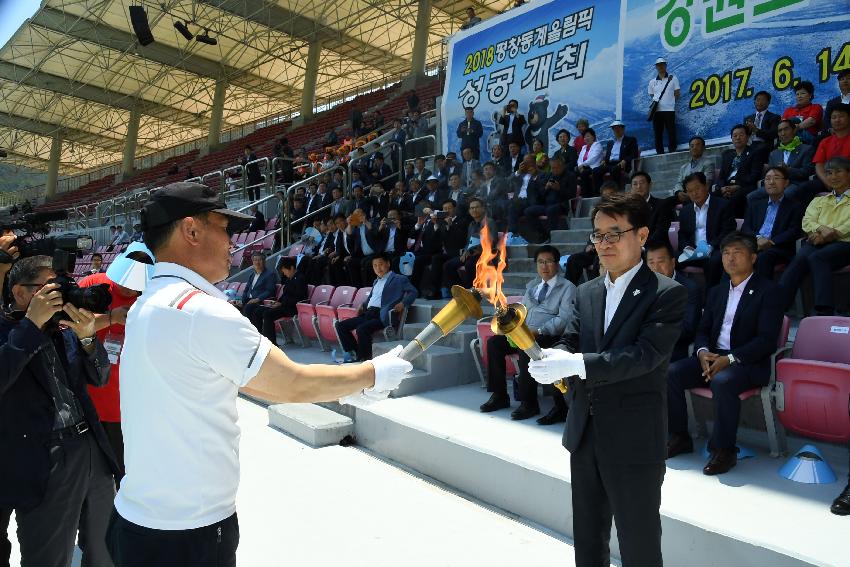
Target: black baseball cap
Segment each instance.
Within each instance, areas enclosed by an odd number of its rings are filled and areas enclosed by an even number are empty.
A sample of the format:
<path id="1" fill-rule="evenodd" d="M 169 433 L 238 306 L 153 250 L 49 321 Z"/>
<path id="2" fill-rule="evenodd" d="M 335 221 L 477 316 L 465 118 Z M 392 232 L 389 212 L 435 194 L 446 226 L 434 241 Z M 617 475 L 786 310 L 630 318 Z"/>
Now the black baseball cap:
<path id="1" fill-rule="evenodd" d="M 228 231 L 239 232 L 247 227 L 254 220 L 253 216 L 227 209 L 223 199 L 216 190 L 208 186 L 195 182 L 176 182 L 165 186 L 151 193 L 150 198 L 140 212 L 142 228 L 146 230 L 166 225 L 177 220 L 207 212 L 214 212 L 228 217 Z"/>

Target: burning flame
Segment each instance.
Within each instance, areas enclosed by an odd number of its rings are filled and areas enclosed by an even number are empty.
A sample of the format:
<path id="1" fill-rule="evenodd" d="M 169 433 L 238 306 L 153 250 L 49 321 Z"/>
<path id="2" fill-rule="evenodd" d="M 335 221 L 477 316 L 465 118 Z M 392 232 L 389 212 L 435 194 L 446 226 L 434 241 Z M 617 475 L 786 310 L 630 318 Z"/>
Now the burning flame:
<path id="1" fill-rule="evenodd" d="M 507 265 L 506 234 L 499 240 L 497 250 L 493 253 L 493 242 L 485 223 L 481 228 L 480 236 L 482 251 L 476 265 L 476 273 L 473 285 L 491 304 L 498 308 L 507 308 L 507 299 L 502 290 L 504 279 L 503 273 Z M 496 266 L 492 264 L 497 260 Z"/>

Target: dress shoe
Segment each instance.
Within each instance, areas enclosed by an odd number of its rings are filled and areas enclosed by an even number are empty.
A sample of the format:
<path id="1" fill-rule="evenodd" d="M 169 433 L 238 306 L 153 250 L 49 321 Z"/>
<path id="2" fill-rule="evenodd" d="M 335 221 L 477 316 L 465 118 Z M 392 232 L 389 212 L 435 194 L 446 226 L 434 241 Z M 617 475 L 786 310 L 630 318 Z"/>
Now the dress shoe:
<path id="1" fill-rule="evenodd" d="M 548 425 L 565 422 L 567 417 L 567 409 L 563 408 L 553 407 L 547 414 L 537 419 L 537 423 L 541 425 Z"/>
<path id="2" fill-rule="evenodd" d="M 712 452 L 708 462 L 703 469 L 703 473 L 708 476 L 723 474 L 732 469 L 737 464 L 737 448 L 719 449 Z"/>
<path id="3" fill-rule="evenodd" d="M 488 401 L 480 406 L 480 411 L 483 413 L 487 413 L 510 407 L 510 400 L 508 396 L 503 394 L 493 393 Z"/>
<path id="4" fill-rule="evenodd" d="M 850 514 L 850 484 L 849 482 L 841 494 L 833 501 L 830 510 L 833 514 L 845 516 Z"/>
<path id="5" fill-rule="evenodd" d="M 520 420 L 524 420 L 539 414 L 540 410 L 538 404 L 530 405 L 522 403 L 518 408 L 511 413 L 511 419 L 519 421 Z"/>
<path id="6" fill-rule="evenodd" d="M 687 434 L 672 434 L 667 443 L 667 460 L 681 454 L 689 453 L 693 453 L 694 450 L 692 438 Z"/>

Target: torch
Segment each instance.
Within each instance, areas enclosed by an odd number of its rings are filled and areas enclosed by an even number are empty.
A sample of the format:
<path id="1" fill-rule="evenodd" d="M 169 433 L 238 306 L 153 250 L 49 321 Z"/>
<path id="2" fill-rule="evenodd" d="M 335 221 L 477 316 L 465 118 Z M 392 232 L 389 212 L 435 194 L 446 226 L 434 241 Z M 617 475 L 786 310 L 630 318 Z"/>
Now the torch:
<path id="1" fill-rule="evenodd" d="M 503 307 L 498 307 L 491 323 L 491 329 L 495 334 L 507 336 L 515 345 L 526 353 L 531 360 L 540 360 L 543 356 L 542 350 L 525 322 L 527 315 L 527 307 L 519 302 Z M 567 394 L 567 385 L 562 380 L 552 384 L 563 394 Z"/>
<path id="2" fill-rule="evenodd" d="M 411 362 L 442 337 L 447 335 L 468 318 L 478 319 L 482 317 L 481 296 L 477 289 L 468 290 L 460 286 L 456 285 L 451 288 L 452 300 L 435 315 L 427 326 L 409 343 L 405 346 L 399 357 Z"/>

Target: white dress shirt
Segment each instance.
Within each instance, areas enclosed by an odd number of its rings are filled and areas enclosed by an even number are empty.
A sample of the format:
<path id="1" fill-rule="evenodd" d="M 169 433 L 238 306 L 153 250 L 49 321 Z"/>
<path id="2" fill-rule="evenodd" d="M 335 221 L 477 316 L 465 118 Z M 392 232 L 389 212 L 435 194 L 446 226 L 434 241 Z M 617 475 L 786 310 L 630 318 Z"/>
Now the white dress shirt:
<path id="1" fill-rule="evenodd" d="M 752 276 L 752 274 L 737 286 L 733 286 L 730 282 L 727 302 L 723 320 L 717 341 L 717 348 L 720 350 L 731 350 L 731 332 L 733 323 L 738 306 L 745 289 Z"/>
<path id="2" fill-rule="evenodd" d="M 612 145 L 610 156 L 612 162 L 620 160 L 620 154 L 622 141 L 622 137 L 618 139 L 615 139 Z"/>
<path id="3" fill-rule="evenodd" d="M 528 194 L 527 190 L 532 175 L 527 173 L 522 176 L 522 184 L 518 196 L 519 199 L 524 199 L 528 198 Z"/>
<path id="4" fill-rule="evenodd" d="M 694 204 L 696 232 L 695 237 L 695 244 L 697 245 L 703 241 L 707 242 L 707 219 L 710 200 L 710 195 L 704 203 L 702 207 L 699 207 L 695 204 Z"/>
<path id="5" fill-rule="evenodd" d="M 610 278 L 610 273 L 606 274 L 604 282 L 606 290 L 605 317 L 604 322 L 603 333 L 607 331 L 609 326 L 624 295 L 626 290 L 637 272 L 643 264 L 642 259 L 640 262 L 612 282 Z"/>

